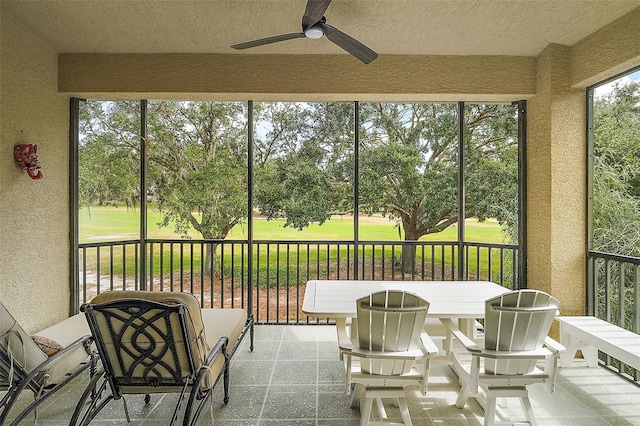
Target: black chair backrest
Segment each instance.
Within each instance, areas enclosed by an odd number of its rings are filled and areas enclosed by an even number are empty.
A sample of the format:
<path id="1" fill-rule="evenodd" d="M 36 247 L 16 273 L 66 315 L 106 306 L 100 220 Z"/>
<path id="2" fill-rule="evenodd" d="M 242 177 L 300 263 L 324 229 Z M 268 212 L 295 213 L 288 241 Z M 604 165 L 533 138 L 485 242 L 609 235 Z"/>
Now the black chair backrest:
<path id="1" fill-rule="evenodd" d="M 150 392 L 165 387 L 184 386 L 188 380 L 193 379 L 197 371 L 189 341 L 186 318 L 186 306 L 179 304 L 169 304 L 137 299 L 121 299 L 98 304 L 85 304 L 80 308 L 86 315 L 101 358 L 115 394 L 128 393 L 138 388 L 137 392 Z"/>

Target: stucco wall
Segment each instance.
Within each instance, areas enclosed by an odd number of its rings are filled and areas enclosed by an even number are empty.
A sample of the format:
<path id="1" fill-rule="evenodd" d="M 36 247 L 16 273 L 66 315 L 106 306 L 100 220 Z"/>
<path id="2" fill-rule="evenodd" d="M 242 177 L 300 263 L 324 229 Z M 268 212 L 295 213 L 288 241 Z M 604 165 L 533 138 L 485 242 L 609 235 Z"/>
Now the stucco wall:
<path id="1" fill-rule="evenodd" d="M 571 51 L 571 86 L 576 87 L 585 87 L 599 82 L 609 77 L 626 71 L 631 68 L 640 64 L 640 7 L 594 33 L 572 46 Z"/>
<path id="2" fill-rule="evenodd" d="M 2 13 L 0 31 L 0 47 L 2 54 L 0 65 L 0 288 L 0 299 L 28 332 L 34 332 L 67 317 L 69 310 L 68 141 L 68 97 L 60 95 L 57 90 L 57 55 L 49 47 L 20 25 L 8 13 Z M 13 145 L 24 142 L 22 130 L 31 144 L 37 144 L 44 175 L 42 180 L 33 180 L 13 162 Z"/>
<path id="3" fill-rule="evenodd" d="M 586 166 L 585 97 L 584 90 L 570 88 L 570 50 L 569 46 L 551 45 L 538 57 L 537 92 L 528 105 L 527 169 L 528 177 L 528 287 L 550 292 L 561 301 L 561 313 L 571 315 L 584 315 L 585 301 L 586 195 Z"/>
<path id="4" fill-rule="evenodd" d="M 383 55 L 366 67 L 347 55 L 313 55 L 303 56 L 281 55 L 179 54 L 60 54 L 59 87 L 61 92 L 87 97 L 123 95 L 154 98 L 159 92 L 164 96 L 189 97 L 202 96 L 217 100 L 334 100 L 389 101 L 426 100 L 511 101 L 531 97 L 535 92 L 535 57 L 479 56 L 433 56 Z"/>

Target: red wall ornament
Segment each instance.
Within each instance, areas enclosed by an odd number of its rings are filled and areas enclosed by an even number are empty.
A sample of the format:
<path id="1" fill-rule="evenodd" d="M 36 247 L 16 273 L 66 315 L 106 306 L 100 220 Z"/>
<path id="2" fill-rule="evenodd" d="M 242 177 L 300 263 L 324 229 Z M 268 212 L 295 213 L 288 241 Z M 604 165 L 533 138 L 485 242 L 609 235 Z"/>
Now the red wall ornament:
<path id="1" fill-rule="evenodd" d="M 36 180 L 42 179 L 43 175 L 41 169 L 41 165 L 37 153 L 37 145 L 31 144 L 16 144 L 14 147 L 14 156 L 17 164 L 25 171 L 31 179 Z"/>

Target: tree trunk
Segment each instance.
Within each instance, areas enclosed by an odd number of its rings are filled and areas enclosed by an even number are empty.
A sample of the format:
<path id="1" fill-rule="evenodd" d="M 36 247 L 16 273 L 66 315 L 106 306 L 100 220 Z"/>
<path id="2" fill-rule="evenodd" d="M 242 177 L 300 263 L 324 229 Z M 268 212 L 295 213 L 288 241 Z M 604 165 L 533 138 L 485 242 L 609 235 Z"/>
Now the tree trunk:
<path id="1" fill-rule="evenodd" d="M 405 243 L 403 246 L 401 264 L 402 271 L 405 273 L 409 273 L 415 270 L 416 250 L 416 242 L 420 236 L 417 230 L 417 220 L 414 218 L 408 218 L 408 224 L 403 221 L 404 239 Z"/>
<path id="2" fill-rule="evenodd" d="M 205 243 L 205 263 L 204 270 L 205 274 L 213 275 L 215 271 L 216 257 L 216 251 L 218 243 Z"/>
<path id="3" fill-rule="evenodd" d="M 402 250 L 401 267 L 403 272 L 409 273 L 415 270 L 416 249 L 416 245 L 412 243 L 405 243 Z M 405 242 L 409 241 L 405 237 Z"/>

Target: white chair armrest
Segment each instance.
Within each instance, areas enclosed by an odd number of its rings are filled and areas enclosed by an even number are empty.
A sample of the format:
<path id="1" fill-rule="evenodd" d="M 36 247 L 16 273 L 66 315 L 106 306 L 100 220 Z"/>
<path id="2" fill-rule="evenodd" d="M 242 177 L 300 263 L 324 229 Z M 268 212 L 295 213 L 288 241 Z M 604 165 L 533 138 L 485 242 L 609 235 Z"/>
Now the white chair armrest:
<path id="1" fill-rule="evenodd" d="M 462 343 L 468 351 L 473 353 L 478 352 L 482 350 L 476 343 L 463 333 L 459 329 L 455 323 L 451 319 L 445 318 L 439 319 L 448 330 L 448 333 L 454 337 Z"/>
<path id="2" fill-rule="evenodd" d="M 349 352 L 354 347 L 349 336 L 346 329 L 347 325 L 345 320 L 340 321 L 336 321 L 337 332 L 339 349 L 343 352 Z"/>
<path id="3" fill-rule="evenodd" d="M 430 355 L 422 349 L 417 349 L 409 351 L 395 352 L 389 352 L 373 351 L 357 347 L 353 347 L 349 354 L 350 355 L 355 357 L 364 358 L 378 359 L 397 360 L 415 360 Z"/>
<path id="4" fill-rule="evenodd" d="M 438 348 L 428 334 L 423 332 L 421 335 L 421 341 L 424 348 L 428 356 L 432 356 L 436 355 L 439 351 Z"/>
<path id="5" fill-rule="evenodd" d="M 566 348 L 561 344 L 553 339 L 551 337 L 547 336 L 544 343 L 547 348 L 551 351 L 557 354 L 561 354 L 565 352 L 566 352 Z"/>
<path id="6" fill-rule="evenodd" d="M 545 347 L 540 349 L 528 351 L 499 351 L 486 349 L 482 349 L 478 351 L 472 352 L 472 355 L 485 358 L 496 359 L 538 359 L 543 360 L 555 355 L 556 354 Z"/>

